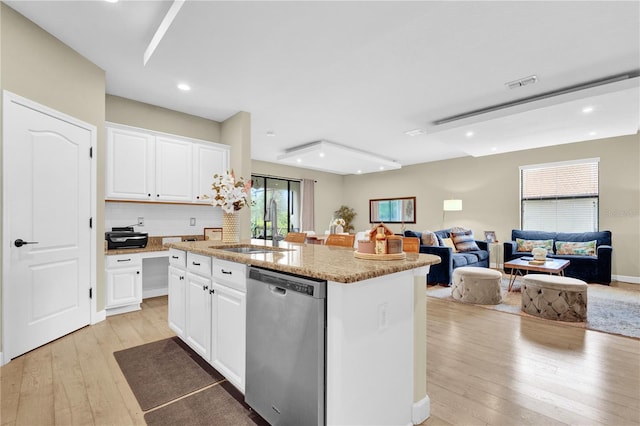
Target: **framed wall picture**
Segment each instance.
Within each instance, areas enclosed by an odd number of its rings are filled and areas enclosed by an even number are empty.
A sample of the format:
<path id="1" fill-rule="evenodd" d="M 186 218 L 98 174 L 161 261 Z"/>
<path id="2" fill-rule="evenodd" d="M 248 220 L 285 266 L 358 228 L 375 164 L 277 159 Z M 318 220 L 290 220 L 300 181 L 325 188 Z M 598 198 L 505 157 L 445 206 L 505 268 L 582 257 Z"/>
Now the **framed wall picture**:
<path id="1" fill-rule="evenodd" d="M 498 242 L 497 238 L 496 237 L 495 231 L 484 231 L 485 239 L 487 242 L 492 243 Z"/>
<path id="2" fill-rule="evenodd" d="M 223 240 L 222 239 L 222 235 L 223 229 L 221 228 L 204 228 L 204 240 L 219 241 Z"/>

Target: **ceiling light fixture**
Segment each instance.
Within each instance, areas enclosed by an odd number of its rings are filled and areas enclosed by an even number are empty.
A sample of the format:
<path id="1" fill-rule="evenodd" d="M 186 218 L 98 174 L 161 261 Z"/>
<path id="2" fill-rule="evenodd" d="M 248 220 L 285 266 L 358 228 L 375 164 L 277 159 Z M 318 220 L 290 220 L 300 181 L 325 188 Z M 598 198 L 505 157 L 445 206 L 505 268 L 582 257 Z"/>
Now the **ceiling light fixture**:
<path id="1" fill-rule="evenodd" d="M 536 75 L 533 75 L 526 77 L 513 81 L 505 83 L 505 85 L 511 89 L 513 89 L 517 88 L 536 83 L 537 81 L 537 77 Z"/>
<path id="2" fill-rule="evenodd" d="M 561 89 L 547 92 L 513 101 L 471 111 L 447 117 L 433 121 L 433 124 L 437 126 L 469 118 L 476 116 L 509 108 L 562 95 L 566 95 L 571 93 L 580 91 L 627 80 L 634 79 L 640 76 L 640 70 L 635 70 L 627 73 L 590 81 Z"/>
<path id="3" fill-rule="evenodd" d="M 467 131 L 465 135 L 469 138 L 474 136 L 474 132 L 472 131 Z"/>
<path id="4" fill-rule="evenodd" d="M 109 3 L 116 3 L 119 1 L 117 0 L 103 0 Z"/>
<path id="5" fill-rule="evenodd" d="M 191 89 L 189 85 L 185 83 L 179 83 L 177 86 L 178 89 L 184 91 L 190 91 Z"/>
<path id="6" fill-rule="evenodd" d="M 423 129 L 419 128 L 411 130 L 405 132 L 406 135 L 411 136 L 416 136 L 421 135 L 426 133 L 427 132 Z"/>
<path id="7" fill-rule="evenodd" d="M 334 173 L 343 175 L 354 174 L 354 170 L 361 174 L 401 168 L 400 164 L 390 159 L 367 152 L 326 141 L 317 141 L 286 150 L 285 153 L 277 156 L 279 162 L 305 168 Z M 301 159 L 301 163 L 297 163 L 297 159 Z"/>
<path id="8" fill-rule="evenodd" d="M 594 111 L 594 108 L 591 106 L 587 106 L 582 109 L 582 113 L 586 114 L 590 113 Z"/>

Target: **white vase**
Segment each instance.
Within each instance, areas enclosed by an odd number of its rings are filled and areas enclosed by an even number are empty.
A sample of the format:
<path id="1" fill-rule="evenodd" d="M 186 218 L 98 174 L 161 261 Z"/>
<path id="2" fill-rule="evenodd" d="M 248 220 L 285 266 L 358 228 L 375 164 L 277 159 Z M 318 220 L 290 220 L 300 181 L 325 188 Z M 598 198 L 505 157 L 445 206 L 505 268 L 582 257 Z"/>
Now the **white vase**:
<path id="1" fill-rule="evenodd" d="M 335 233 L 338 234 L 343 233 L 343 226 L 339 225 L 336 225 L 335 229 Z"/>
<path id="2" fill-rule="evenodd" d="M 223 212 L 223 220 L 222 224 L 223 229 L 222 238 L 223 242 L 232 243 L 236 243 L 240 241 L 240 233 L 239 222 L 240 220 L 238 212 L 234 211 L 233 213 L 229 213 Z"/>

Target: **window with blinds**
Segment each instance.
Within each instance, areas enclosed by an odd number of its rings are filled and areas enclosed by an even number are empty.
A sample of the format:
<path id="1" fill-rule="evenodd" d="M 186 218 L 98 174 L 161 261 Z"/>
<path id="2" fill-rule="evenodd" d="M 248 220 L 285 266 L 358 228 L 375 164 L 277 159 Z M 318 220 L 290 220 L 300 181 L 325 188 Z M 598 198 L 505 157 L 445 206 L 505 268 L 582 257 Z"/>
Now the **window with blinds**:
<path id="1" fill-rule="evenodd" d="M 599 159 L 576 160 L 577 161 L 524 166 L 520 167 L 521 199 L 521 222 L 523 230 L 535 230 L 557 232 L 585 232 L 598 230 L 599 190 L 598 171 Z"/>

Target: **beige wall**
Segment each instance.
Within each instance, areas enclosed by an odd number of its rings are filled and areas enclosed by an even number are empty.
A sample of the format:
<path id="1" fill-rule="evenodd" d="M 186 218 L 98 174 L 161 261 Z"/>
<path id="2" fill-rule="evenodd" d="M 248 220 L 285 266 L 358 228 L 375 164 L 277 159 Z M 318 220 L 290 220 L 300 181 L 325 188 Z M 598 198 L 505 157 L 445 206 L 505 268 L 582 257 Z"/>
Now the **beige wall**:
<path id="1" fill-rule="evenodd" d="M 424 230 L 437 230 L 443 228 L 442 204 L 444 199 L 454 198 L 463 200 L 463 211 L 446 213 L 444 227 L 459 225 L 469 227 L 483 240 L 483 230 L 495 230 L 499 241 L 510 239 L 511 230 L 519 228 L 519 166 L 587 158 L 600 158 L 600 229 L 613 231 L 613 275 L 640 279 L 640 146 L 640 139 L 638 134 L 627 136 L 475 158 L 467 157 L 410 166 L 394 171 L 361 175 L 350 175 L 345 177 L 343 196 L 344 202 L 357 210 L 356 229 L 366 228 L 368 224 L 368 199 L 373 198 L 383 198 L 403 196 L 417 196 L 417 224 L 407 225 L 407 229 Z M 399 233 L 400 225 L 391 225 L 392 230 Z"/>
<path id="2" fill-rule="evenodd" d="M 221 139 L 221 126 L 219 122 L 179 112 L 113 95 L 106 95 L 106 121 L 121 124 L 177 135 L 226 144 Z"/>
<path id="3" fill-rule="evenodd" d="M 97 130 L 97 152 L 102 153 L 104 144 L 105 90 L 105 72 L 22 16 L 2 3 L 0 21 L 1 56 L 0 81 L 2 88 L 96 126 Z M 97 245 L 97 271 L 104 271 L 103 258 L 103 242 L 100 236 L 103 232 L 104 214 L 103 202 L 98 202 L 96 219 L 98 240 Z M 98 307 L 103 305 L 101 299 L 103 283 L 103 274 L 97 273 Z M 104 172 L 103 156 L 97 155 L 97 175 L 102 176 Z M 102 200 L 104 196 L 103 185 L 98 184 L 97 199 Z"/>
<path id="4" fill-rule="evenodd" d="M 314 191 L 315 195 L 315 208 L 314 213 L 315 223 L 315 227 L 314 231 L 318 234 L 323 234 L 328 228 L 334 212 L 343 204 L 343 176 L 330 173 L 326 173 L 267 162 L 252 160 L 252 173 L 280 177 L 296 179 L 312 179 L 316 180 Z"/>

